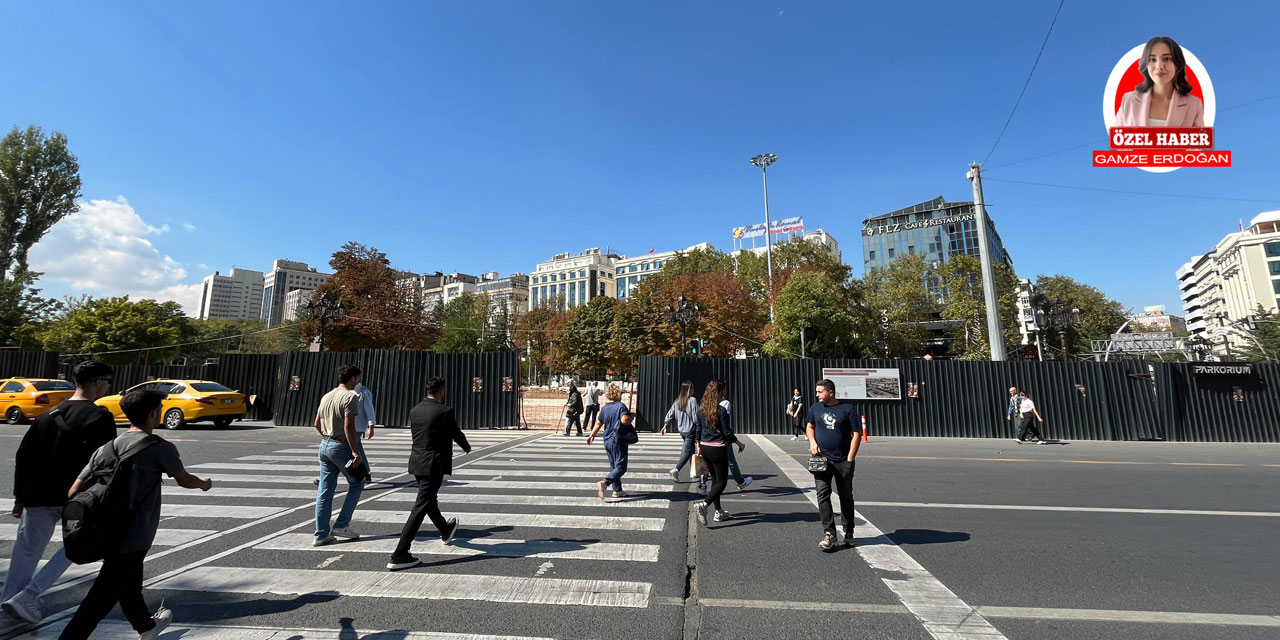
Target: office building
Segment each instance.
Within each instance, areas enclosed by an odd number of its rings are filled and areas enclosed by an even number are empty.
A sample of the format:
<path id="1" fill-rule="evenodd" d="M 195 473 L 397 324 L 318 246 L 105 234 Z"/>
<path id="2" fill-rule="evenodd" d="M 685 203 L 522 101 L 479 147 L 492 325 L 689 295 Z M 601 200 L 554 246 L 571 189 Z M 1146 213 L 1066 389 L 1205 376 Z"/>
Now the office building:
<path id="1" fill-rule="evenodd" d="M 1164 305 L 1146 307 L 1143 313 L 1130 316 L 1131 326 L 1137 325 L 1134 331 L 1156 331 L 1182 333 L 1186 331 L 1187 324 L 1184 318 L 1166 313 Z"/>
<path id="2" fill-rule="evenodd" d="M 299 290 L 316 290 L 333 275 L 320 273 L 315 268 L 311 268 L 305 263 L 286 260 L 275 260 L 271 270 L 264 276 L 263 292 L 260 315 L 269 329 L 283 322 L 286 305 L 285 298 L 289 292 Z"/>
<path id="3" fill-rule="evenodd" d="M 810 242 L 821 246 L 826 249 L 829 254 L 838 261 L 843 262 L 842 255 L 838 241 L 826 231 L 820 228 L 814 231 L 806 233 L 802 230 L 798 233 L 790 234 L 781 238 L 774 239 L 772 244 L 774 252 L 785 242 L 803 241 Z M 762 257 L 767 255 L 768 245 L 763 245 L 733 251 L 730 255 L 735 255 L 741 252 L 751 252 Z"/>
<path id="4" fill-rule="evenodd" d="M 669 251 L 660 253 L 650 253 L 630 258 L 623 256 L 613 262 L 616 280 L 616 297 L 620 300 L 624 300 L 644 281 L 661 270 L 664 264 L 674 258 L 678 251 Z M 683 253 L 699 250 L 709 251 L 713 249 L 712 245 L 705 242 L 686 248 Z"/>
<path id="5" fill-rule="evenodd" d="M 313 300 L 316 290 L 312 289 L 296 289 L 285 294 L 284 305 L 282 315 L 282 321 L 289 322 L 306 318 L 308 312 L 306 308 L 309 303 Z"/>
<path id="6" fill-rule="evenodd" d="M 935 199 L 865 219 L 862 224 L 863 265 L 866 271 L 886 266 L 898 257 L 921 254 L 930 263 L 941 264 L 954 255 L 979 256 L 979 241 L 977 233 L 973 202 L 948 202 L 940 195 Z M 988 216 L 987 238 L 994 262 L 1012 266 L 1012 260 L 1005 248 L 992 220 Z"/>
<path id="7" fill-rule="evenodd" d="M 486 295 L 490 298 L 491 314 L 495 316 L 500 315 L 504 309 L 513 316 L 519 315 L 529 308 L 529 276 L 521 273 L 513 274 L 504 278 L 500 277 L 498 272 L 494 271 L 485 274 L 476 286 L 476 293 Z"/>
<path id="8" fill-rule="evenodd" d="M 197 317 L 202 320 L 219 319 L 250 319 L 259 317 L 264 289 L 264 276 L 262 272 L 233 268 L 226 277 L 217 272 L 204 278 L 201 300 Z"/>
<path id="9" fill-rule="evenodd" d="M 591 248 L 579 254 L 563 253 L 554 255 L 549 261 L 538 263 L 530 275 L 529 309 L 552 305 L 562 311 L 589 303 L 593 299 L 600 296 L 617 297 L 614 263 L 623 257 L 610 253 L 604 253 L 598 248 Z"/>
<path id="10" fill-rule="evenodd" d="M 1224 357 L 1227 349 L 1223 336 L 1213 333 L 1218 327 L 1224 327 L 1232 348 L 1252 342 L 1240 327 L 1248 316 L 1254 314 L 1259 307 L 1273 313 L 1280 309 L 1280 210 L 1257 214 L 1251 221 L 1248 227 L 1226 235 L 1209 252 L 1194 257 L 1176 271 L 1188 329 L 1191 335 L 1210 341 L 1217 356 Z"/>

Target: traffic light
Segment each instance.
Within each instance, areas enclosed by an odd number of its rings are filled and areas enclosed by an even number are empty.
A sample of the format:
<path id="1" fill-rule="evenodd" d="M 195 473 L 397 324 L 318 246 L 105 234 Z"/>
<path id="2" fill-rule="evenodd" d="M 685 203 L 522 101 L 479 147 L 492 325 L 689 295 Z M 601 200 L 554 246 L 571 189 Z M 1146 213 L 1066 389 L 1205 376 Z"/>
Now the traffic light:
<path id="1" fill-rule="evenodd" d="M 689 340 L 688 344 L 690 355 L 696 356 L 699 354 L 700 340 L 696 338 Z"/>
<path id="2" fill-rule="evenodd" d="M 1258 327 L 1255 315 L 1249 315 L 1246 319 L 1247 326 L 1250 331 L 1257 331 Z"/>

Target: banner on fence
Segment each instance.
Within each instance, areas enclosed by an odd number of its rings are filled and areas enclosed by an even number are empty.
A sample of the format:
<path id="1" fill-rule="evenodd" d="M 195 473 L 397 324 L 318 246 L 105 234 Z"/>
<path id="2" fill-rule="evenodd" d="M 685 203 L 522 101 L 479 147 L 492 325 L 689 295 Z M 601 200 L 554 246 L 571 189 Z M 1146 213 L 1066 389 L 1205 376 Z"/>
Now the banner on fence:
<path id="1" fill-rule="evenodd" d="M 900 400 L 902 396 L 899 369 L 851 369 L 825 368 L 822 371 L 823 378 L 831 380 L 835 386 L 836 398 L 846 400 Z"/>

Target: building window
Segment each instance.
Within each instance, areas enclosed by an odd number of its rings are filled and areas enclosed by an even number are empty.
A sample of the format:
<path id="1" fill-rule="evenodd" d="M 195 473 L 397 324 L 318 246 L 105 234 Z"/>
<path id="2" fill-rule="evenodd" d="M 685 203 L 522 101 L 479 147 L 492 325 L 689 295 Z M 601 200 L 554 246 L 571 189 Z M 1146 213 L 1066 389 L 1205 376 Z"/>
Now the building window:
<path id="1" fill-rule="evenodd" d="M 870 249 L 869 254 L 869 260 L 874 260 L 875 258 L 875 251 Z"/>
<path id="2" fill-rule="evenodd" d="M 895 253 L 895 249 L 891 247 L 892 248 L 888 248 L 887 257 L 892 258 L 893 258 Z"/>
<path id="3" fill-rule="evenodd" d="M 1280 242 L 1269 242 L 1264 245 L 1265 251 L 1267 257 L 1280 257 Z"/>
<path id="4" fill-rule="evenodd" d="M 1273 290 L 1275 294 L 1280 294 L 1280 279 L 1274 279 L 1272 282 L 1273 286 Z"/>
<path id="5" fill-rule="evenodd" d="M 588 301 L 587 294 L 587 284 L 585 280 L 578 282 L 579 298 L 584 305 Z"/>
<path id="6" fill-rule="evenodd" d="M 1269 269 L 1271 275 L 1280 275 L 1280 261 L 1269 261 Z"/>
<path id="7" fill-rule="evenodd" d="M 915 245 L 912 245 L 908 246 L 909 255 L 915 255 L 914 246 Z"/>
<path id="8" fill-rule="evenodd" d="M 640 266 L 642 271 L 647 271 L 649 268 L 649 263 L 644 263 Z"/>
<path id="9" fill-rule="evenodd" d="M 587 277 L 587 270 L 585 269 L 581 269 L 579 273 L 579 277 L 583 278 Z"/>

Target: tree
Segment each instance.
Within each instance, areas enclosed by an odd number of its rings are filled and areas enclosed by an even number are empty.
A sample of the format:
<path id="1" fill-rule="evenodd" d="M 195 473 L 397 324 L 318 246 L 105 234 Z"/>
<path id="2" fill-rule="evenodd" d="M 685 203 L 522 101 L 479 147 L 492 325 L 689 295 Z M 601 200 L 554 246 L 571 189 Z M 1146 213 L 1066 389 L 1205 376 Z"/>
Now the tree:
<path id="1" fill-rule="evenodd" d="M 829 280 L 843 287 L 847 286 L 851 277 L 851 267 L 832 255 L 824 245 L 796 238 L 789 241 L 774 244 L 772 255 L 774 278 L 774 296 L 779 295 L 793 273 L 799 270 L 815 270 L 823 272 Z M 736 255 L 736 274 L 751 285 L 758 297 L 768 298 L 768 256 L 750 251 L 744 251 Z"/>
<path id="2" fill-rule="evenodd" d="M 687 338 L 697 337 L 706 340 L 705 355 L 715 357 L 733 357 L 740 351 L 757 351 L 765 341 L 762 334 L 768 322 L 768 305 L 753 297 L 750 286 L 729 272 L 706 273 L 690 273 L 678 276 L 668 282 L 650 280 L 640 287 L 651 286 L 651 291 L 646 292 L 659 315 L 666 304 L 674 304 L 680 295 L 685 295 L 691 304 L 698 304 L 701 310 L 701 321 L 687 330 Z M 684 354 L 684 346 L 680 342 L 679 326 L 655 321 L 657 338 L 653 341 L 652 352 L 676 356 Z"/>
<path id="3" fill-rule="evenodd" d="M 444 353 L 472 353 L 484 350 L 489 308 L 488 298 L 485 294 L 478 295 L 466 291 L 443 305 L 443 312 L 437 319 L 440 329 L 440 334 L 433 346 L 434 351 Z"/>
<path id="4" fill-rule="evenodd" d="M 517 323 L 514 337 L 517 348 L 525 352 L 527 365 L 531 374 L 531 382 L 547 363 L 547 359 L 550 349 L 550 339 L 549 327 L 559 312 L 549 306 L 539 306 L 520 316 Z"/>
<path id="5" fill-rule="evenodd" d="M 620 368 L 627 368 L 641 356 L 666 352 L 670 349 L 669 337 L 661 331 L 665 321 L 662 310 L 666 303 L 659 305 L 653 296 L 661 280 L 652 278 L 643 282 L 615 307 L 614 324 L 610 332 L 609 349 L 612 363 Z"/>
<path id="6" fill-rule="evenodd" d="M 1072 353 L 1087 353 L 1091 351 L 1091 340 L 1107 340 L 1128 319 L 1126 309 L 1121 303 L 1107 298 L 1103 292 L 1096 288 L 1079 282 L 1065 275 L 1039 275 L 1036 282 L 1037 292 L 1032 301 L 1033 308 L 1046 309 L 1055 301 L 1060 301 L 1069 308 L 1078 308 L 1082 313 L 1082 325 L 1068 327 L 1061 331 L 1042 327 L 1041 343 L 1047 348 L 1061 344 L 1061 333 L 1065 332 L 1068 353 L 1063 355 L 1064 360 Z"/>
<path id="7" fill-rule="evenodd" d="M 1235 349 L 1234 354 L 1239 361 L 1259 363 L 1280 363 L 1280 312 L 1271 313 L 1259 305 L 1252 314 L 1257 325 L 1257 330 L 1242 329 L 1254 337 L 1257 342 L 1252 339 L 1246 339 L 1243 346 Z"/>
<path id="8" fill-rule="evenodd" d="M 329 263 L 335 274 L 317 290 L 314 300 L 327 293 L 331 299 L 341 302 L 345 311 L 329 322 L 326 329 L 325 348 L 332 351 L 352 351 L 365 348 L 378 349 L 425 349 L 431 345 L 437 333 L 429 324 L 421 301 L 410 288 L 398 285 L 400 273 L 392 269 L 387 255 L 373 247 L 349 241 L 334 253 Z M 319 336 L 320 320 L 308 318 L 302 322 L 302 334 L 309 341 Z"/>
<path id="9" fill-rule="evenodd" d="M 791 274 L 777 300 L 772 337 L 765 347 L 765 352 L 776 357 L 794 357 L 801 353 L 802 330 L 804 343 L 803 355 L 820 358 L 854 358 L 864 356 L 864 351 L 856 336 L 857 324 L 847 288 L 841 283 L 833 282 L 827 272 L 806 269 Z"/>
<path id="10" fill-rule="evenodd" d="M 858 296 L 862 299 L 858 316 L 859 334 L 875 357 L 898 358 L 916 358 L 922 355 L 930 332 L 925 323 L 932 321 L 940 305 L 935 295 L 930 293 L 927 283 L 938 281 L 933 268 L 921 255 L 901 256 L 885 267 L 870 271 L 863 278 Z"/>
<path id="11" fill-rule="evenodd" d="M 0 281 L 0 345 L 22 344 L 24 338 L 52 319 L 62 308 L 61 303 L 40 296 L 40 289 L 32 287 L 39 275 L 28 271 L 14 275 L 13 279 Z"/>
<path id="12" fill-rule="evenodd" d="M 610 363 L 610 333 L 614 323 L 618 300 L 606 297 L 593 298 L 586 306 L 579 306 L 570 312 L 570 317 L 563 332 L 564 349 L 568 356 L 568 367 L 579 371 L 606 369 Z"/>
<path id="13" fill-rule="evenodd" d="M 951 354 L 960 360 L 985 360 L 990 358 L 990 345 L 987 331 L 987 312 L 979 258 L 961 254 L 953 256 L 937 268 L 937 274 L 942 288 L 943 302 L 941 317 L 954 323 L 948 330 L 953 339 L 950 349 Z M 995 279 L 1003 342 L 1006 346 L 1017 343 L 1020 338 L 1017 321 L 1018 280 L 1012 268 L 1004 264 L 995 264 Z"/>
<path id="14" fill-rule="evenodd" d="M 74 211 L 81 189 L 78 160 L 69 150 L 65 134 L 56 131 L 46 137 L 40 127 L 32 125 L 22 132 L 15 126 L 0 142 L 0 282 L 12 282 L 28 271 L 27 259 L 30 248 L 46 234 L 53 225 Z"/>
<path id="15" fill-rule="evenodd" d="M 105 362 L 119 364 L 138 362 L 155 362 L 177 357 L 179 348 L 157 349 L 152 348 L 178 344 L 181 340 L 187 319 L 178 303 L 170 301 L 163 303 L 148 299 L 134 302 L 125 297 L 90 299 L 33 334 L 44 349 L 69 355 L 78 354 L 98 355 Z M 126 353 L 106 353 L 113 351 L 126 351 Z"/>

